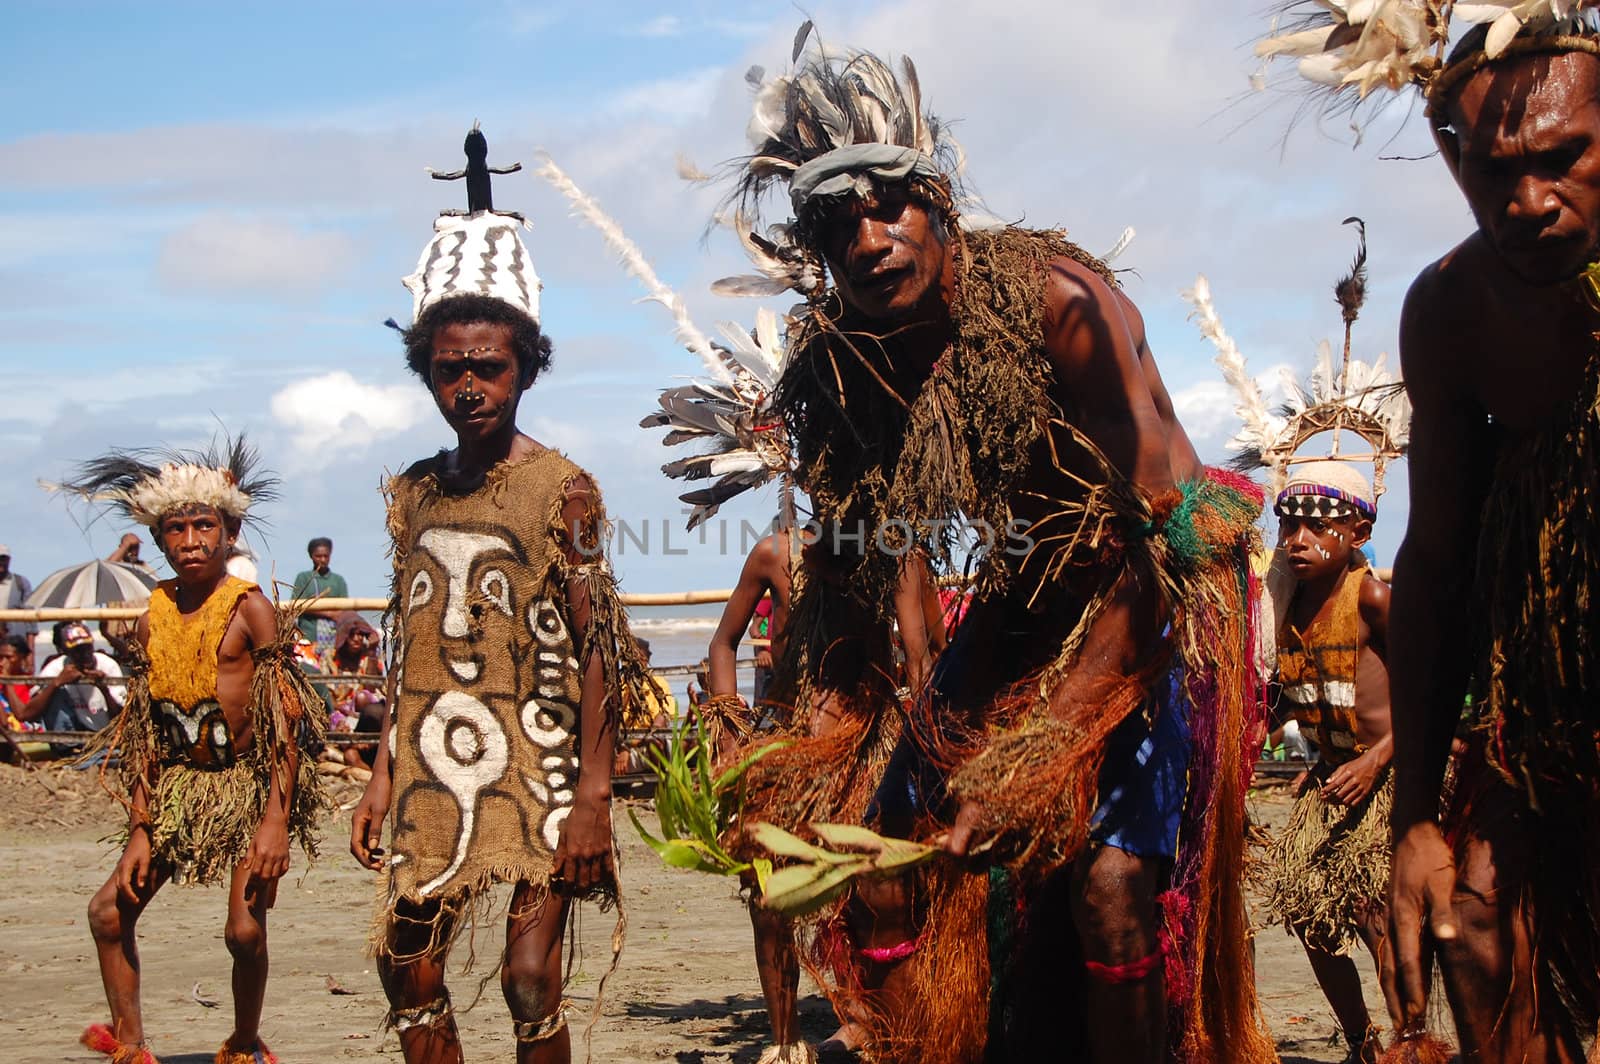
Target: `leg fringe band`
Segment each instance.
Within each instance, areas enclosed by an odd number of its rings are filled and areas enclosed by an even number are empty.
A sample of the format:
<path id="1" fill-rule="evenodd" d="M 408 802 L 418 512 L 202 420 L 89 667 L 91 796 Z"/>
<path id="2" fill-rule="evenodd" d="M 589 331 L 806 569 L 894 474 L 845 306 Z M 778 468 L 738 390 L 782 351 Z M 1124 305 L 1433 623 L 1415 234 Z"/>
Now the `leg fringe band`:
<path id="1" fill-rule="evenodd" d="M 518 1044 L 531 1044 L 545 1041 L 553 1037 L 567 1026 L 566 1012 L 571 1002 L 563 1000 L 557 1010 L 544 1018 L 530 1021 L 515 1021 L 514 1026 L 514 1034 Z"/>
<path id="2" fill-rule="evenodd" d="M 922 935 L 888 947 L 863 947 L 857 951 L 864 959 L 877 963 L 893 963 L 903 960 L 916 952 L 922 942 Z"/>
<path id="3" fill-rule="evenodd" d="M 104 1024 L 92 1024 L 80 1035 L 80 1043 L 90 1050 L 106 1055 L 113 1064 L 160 1064 L 143 1042 L 133 1045 L 123 1043 L 117 1040 L 111 1028 Z"/>
<path id="4" fill-rule="evenodd" d="M 418 1006 L 400 1009 L 391 1009 L 385 1020 L 385 1027 L 402 1034 L 414 1028 L 430 1028 L 440 1026 L 452 1016 L 450 997 L 446 994 L 431 1002 Z"/>
<path id="5" fill-rule="evenodd" d="M 816 1049 L 807 1042 L 797 1042 L 770 1046 L 765 1049 L 757 1060 L 757 1064 L 817 1064 L 818 1056 Z"/>
<path id="6" fill-rule="evenodd" d="M 1107 965 L 1092 961 L 1085 961 L 1085 967 L 1091 977 L 1100 982 L 1113 985 L 1138 982 L 1147 978 L 1159 967 L 1164 966 L 1165 957 L 1163 951 L 1159 949 L 1145 957 L 1127 964 L 1117 965 Z"/>
<path id="7" fill-rule="evenodd" d="M 214 1058 L 214 1064 L 279 1064 L 278 1059 L 259 1037 L 255 1047 L 249 1050 L 241 1050 L 233 1047 L 230 1041 L 225 1041 Z"/>
<path id="8" fill-rule="evenodd" d="M 1381 1064 L 1449 1064 L 1454 1059 L 1454 1053 L 1450 1046 L 1438 1038 L 1424 1031 L 1398 1037 L 1381 1059 Z"/>

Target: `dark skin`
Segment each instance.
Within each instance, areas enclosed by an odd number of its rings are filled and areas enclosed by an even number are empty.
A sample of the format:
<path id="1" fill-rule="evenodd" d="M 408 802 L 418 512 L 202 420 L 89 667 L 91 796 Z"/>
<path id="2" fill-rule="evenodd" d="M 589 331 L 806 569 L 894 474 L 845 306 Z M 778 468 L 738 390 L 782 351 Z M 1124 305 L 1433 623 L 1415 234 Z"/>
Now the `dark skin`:
<path id="1" fill-rule="evenodd" d="M 1356 740 L 1366 751 L 1338 766 L 1320 789 L 1323 798 L 1334 805 L 1357 806 L 1372 793 L 1393 758 L 1387 664 L 1390 590 L 1367 569 L 1351 570 L 1353 554 L 1371 538 L 1372 522 L 1360 517 L 1331 518 L 1285 517 L 1280 518 L 1280 545 L 1298 582 L 1287 622 L 1302 632 L 1330 617 L 1335 599 L 1348 580 L 1361 580 L 1358 602 L 1358 646 L 1355 700 Z M 1372 1022 L 1364 1000 L 1359 972 L 1352 956 L 1332 954 L 1305 943 L 1310 964 L 1351 1045 L 1361 1046 L 1361 1064 L 1376 1064 L 1383 1047 L 1378 1037 L 1363 1040 Z M 1378 968 L 1379 980 L 1392 1010 L 1395 1004 L 1392 955 L 1385 952 L 1386 915 L 1375 909 L 1362 923 L 1357 932 Z M 1315 732 L 1308 729 L 1307 737 L 1315 741 Z"/>
<path id="2" fill-rule="evenodd" d="M 288 813 L 292 799 L 298 756 L 292 745 L 270 786 L 268 803 L 247 857 L 231 875 L 225 940 L 233 957 L 234 1030 L 227 1044 L 248 1050 L 259 1042 L 259 1024 L 268 972 L 267 912 L 275 902 L 278 882 L 289 868 Z M 153 780 L 136 780 L 130 791 L 130 838 L 113 874 L 92 898 L 88 911 L 116 1039 L 131 1045 L 144 1040 L 139 1002 L 140 970 L 136 939 L 137 920 L 171 873 L 153 862 L 150 848 L 148 801 Z M 238 524 L 210 507 L 196 507 L 164 515 L 157 531 L 158 543 L 178 578 L 177 605 L 183 615 L 196 612 L 226 579 L 225 559 L 238 533 Z M 236 752 L 246 752 L 254 739 L 247 695 L 255 666 L 250 652 L 276 639 L 276 610 L 259 590 L 253 590 L 238 603 L 217 651 L 217 699 L 228 721 Z M 151 631 L 147 613 L 139 621 L 134 638 L 147 648 Z"/>
<path id="3" fill-rule="evenodd" d="M 1426 953 L 1437 949 L 1465 1061 L 1579 1061 L 1581 1044 L 1533 957 L 1529 923 L 1516 904 L 1530 860 L 1530 835 L 1509 795 L 1478 804 L 1460 849 L 1453 853 L 1436 820 L 1443 777 L 1473 661 L 1458 626 L 1471 609 L 1479 520 L 1498 452 L 1566 415 L 1579 391 L 1598 317 L 1563 281 L 1584 266 L 1600 243 L 1600 63 L 1591 55 L 1571 53 L 1520 57 L 1489 65 L 1464 83 L 1444 111 L 1453 130 L 1438 133 L 1440 148 L 1478 222 L 1478 230 L 1417 277 L 1408 295 L 1401 323 L 1402 364 L 1414 406 L 1409 466 L 1412 500 L 1406 536 L 1395 562 L 1392 686 L 1396 783 L 1390 920 L 1398 961 L 1401 1022 L 1417 1022 L 1426 1010 Z"/>
<path id="4" fill-rule="evenodd" d="M 572 812 L 563 825 L 552 874 L 554 889 L 542 905 L 534 905 L 535 885 L 518 882 L 508 918 L 501 986 L 515 1020 L 542 1020 L 558 1007 L 561 990 L 561 942 L 571 898 L 615 881 L 610 803 L 615 734 L 605 711 L 606 696 L 601 658 L 596 652 L 584 663 L 580 707 L 580 766 Z M 428 383 L 439 411 L 457 436 L 458 445 L 444 457 L 446 474 L 471 481 L 499 464 L 523 461 L 548 449 L 516 428 L 516 413 L 530 381 L 520 372 L 509 325 L 478 322 L 441 325 L 434 336 Z M 386 713 L 373 776 L 353 815 L 350 850 L 358 862 L 373 871 L 382 867 L 381 831 L 391 800 L 392 768 L 389 758 L 390 716 Z M 410 961 L 380 960 L 380 974 L 393 1009 L 413 1008 L 436 1000 L 444 993 L 445 950 Z M 464 1059 L 453 1019 L 442 1025 L 408 1031 L 400 1038 L 407 1064 L 453 1064 Z M 518 1064 L 563 1064 L 570 1060 L 570 1036 L 566 1028 L 547 1040 L 518 1045 Z M 590 529 L 597 492 L 581 477 L 571 485 L 562 513 L 566 528 Z M 576 577 L 566 587 L 575 638 L 581 644 L 592 611 L 586 582 Z M 575 567 L 588 561 L 574 545 L 567 554 Z M 396 953 L 416 953 L 421 948 L 401 941 Z"/>
<path id="5" fill-rule="evenodd" d="M 738 644 L 762 597 L 772 595 L 773 609 L 769 630 L 773 659 L 784 660 L 791 589 L 791 531 L 780 531 L 763 538 L 750 552 L 709 646 L 709 690 L 712 695 L 737 695 L 736 658 Z M 756 903 L 749 907 L 755 940 L 757 964 L 775 1044 L 789 1044 L 798 1040 L 796 1001 L 799 968 L 790 921 Z M 917 691 L 931 673 L 933 653 L 943 645 L 942 615 L 935 614 L 937 646 L 930 646 L 930 623 L 924 603 L 930 597 L 937 608 L 937 597 L 926 565 L 919 556 L 909 556 L 896 598 L 896 608 L 906 660 L 908 683 Z M 826 735 L 840 721 L 832 700 L 818 699 L 810 722 L 813 735 Z M 829 1040 L 853 1047 L 860 1039 L 848 1022 Z"/>
<path id="6" fill-rule="evenodd" d="M 1204 472 L 1197 455 L 1178 423 L 1146 340 L 1142 319 L 1132 302 L 1088 268 L 1064 257 L 1052 262 L 1045 290 L 1045 352 L 1055 377 L 1050 396 L 1126 477 L 1154 496 Z M 886 190 L 868 200 L 848 200 L 821 221 L 824 257 L 846 307 L 846 328 L 863 328 L 888 339 L 893 384 L 902 395 L 913 394 L 927 376 L 951 336 L 950 310 L 957 284 L 955 250 L 940 221 L 902 191 Z M 1058 904 L 1070 908 L 1087 959 L 1114 966 L 1140 960 L 1157 949 L 1155 899 L 1163 871 L 1160 862 L 1102 846 L 1077 863 L 1070 876 L 1057 877 Z M 1163 620 L 1153 590 L 1125 578 L 1088 632 L 1078 666 L 1053 695 L 1051 711 L 1065 717 L 1099 701 L 1157 651 Z M 1164 985 L 1159 977 L 1116 985 L 1090 980 L 1084 1005 L 1094 1061 L 1158 1062 L 1166 1053 Z M 858 896 L 870 915 L 862 946 L 889 946 L 916 937 L 903 883 L 884 881 L 863 885 Z M 1019 517 L 1038 516 L 1029 491 L 1061 499 L 1079 491 L 1050 464 L 1048 445 L 1042 443 L 1012 505 Z M 962 858 L 986 841 L 984 810 L 970 803 L 961 809 L 945 843 L 950 854 Z M 1026 628 L 1036 621 L 1020 606 L 1001 604 L 969 615 L 962 629 Z M 869 976 L 892 1002 L 904 971 L 898 966 Z M 952 702 L 981 705 L 990 691 L 953 692 Z M 1058 440 L 1060 452 L 1070 454 L 1072 445 Z"/>

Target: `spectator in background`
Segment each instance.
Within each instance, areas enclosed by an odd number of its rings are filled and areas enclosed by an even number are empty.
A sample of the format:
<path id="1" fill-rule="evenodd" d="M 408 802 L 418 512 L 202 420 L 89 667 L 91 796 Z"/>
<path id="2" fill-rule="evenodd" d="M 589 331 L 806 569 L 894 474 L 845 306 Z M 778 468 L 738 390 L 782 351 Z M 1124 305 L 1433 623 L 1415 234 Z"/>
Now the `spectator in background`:
<path id="1" fill-rule="evenodd" d="M 379 637 L 377 631 L 354 611 L 342 611 L 338 616 L 334 646 L 321 657 L 321 673 L 328 675 L 353 675 L 370 676 L 380 681 L 384 675 L 384 667 L 378 655 Z M 386 702 L 381 682 L 340 681 L 325 686 L 330 707 L 330 732 L 363 733 L 379 734 Z M 346 765 L 369 767 L 376 754 L 376 743 L 346 746 L 341 750 Z"/>
<path id="2" fill-rule="evenodd" d="M 21 716 L 25 722 L 38 721 L 49 731 L 97 731 L 106 726 L 112 715 L 120 711 L 124 694 L 121 684 L 109 685 L 108 678 L 123 677 L 123 670 L 112 657 L 95 649 L 93 634 L 81 621 L 63 621 L 55 625 L 52 640 L 59 653 L 44 664 L 38 672 L 45 681 L 32 689 L 30 699 Z"/>
<path id="3" fill-rule="evenodd" d="M 31 652 L 24 637 L 19 635 L 0 638 L 0 726 L 12 731 L 29 730 L 23 716 L 31 697 L 30 685 L 25 682 L 16 682 L 11 678 L 31 675 Z"/>
<path id="4" fill-rule="evenodd" d="M 251 583 L 259 583 L 255 555 L 245 543 L 242 534 L 229 551 L 226 566 L 228 574 Z"/>
<path id="5" fill-rule="evenodd" d="M 313 568 L 296 575 L 291 595 L 293 599 L 311 598 L 321 595 L 332 598 L 347 598 L 348 590 L 344 578 L 330 570 L 332 543 L 329 537 L 315 537 L 308 542 L 307 549 Z M 337 629 L 336 615 L 307 612 L 302 614 L 299 623 L 301 630 L 315 645 L 319 656 L 332 649 Z"/>
<path id="6" fill-rule="evenodd" d="M 107 556 L 107 561 L 124 564 L 136 568 L 153 577 L 157 575 L 155 569 L 140 557 L 142 542 L 137 534 L 129 532 L 123 535 L 117 548 Z"/>
<path id="7" fill-rule="evenodd" d="M 21 575 L 11 570 L 11 552 L 8 546 L 0 543 L 0 609 L 22 608 L 33 589 L 31 582 Z M 0 623 L 0 635 L 24 635 L 31 649 L 35 637 L 36 625 L 21 622 Z"/>

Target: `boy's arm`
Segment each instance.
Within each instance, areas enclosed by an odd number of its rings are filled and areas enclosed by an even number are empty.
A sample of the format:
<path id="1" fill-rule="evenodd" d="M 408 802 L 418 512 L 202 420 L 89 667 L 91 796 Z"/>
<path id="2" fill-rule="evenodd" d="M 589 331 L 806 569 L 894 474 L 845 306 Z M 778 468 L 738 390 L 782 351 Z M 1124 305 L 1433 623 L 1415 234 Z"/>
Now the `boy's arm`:
<path id="1" fill-rule="evenodd" d="M 763 596 L 771 589 L 772 583 L 767 571 L 769 564 L 769 542 L 764 538 L 744 561 L 738 582 L 725 607 L 708 649 L 709 671 L 708 675 L 709 695 L 737 695 L 737 647 Z"/>
<path id="2" fill-rule="evenodd" d="M 920 553 L 911 552 L 903 559 L 899 583 L 895 595 L 896 618 L 905 659 L 905 670 L 907 685 L 913 695 L 921 690 L 932 670 L 934 634 L 930 632 L 924 600 L 926 586 L 931 579 L 926 562 Z"/>
<path id="3" fill-rule="evenodd" d="M 269 775 L 269 794 L 263 816 L 253 839 L 247 861 L 252 879 L 272 881 L 280 878 L 289 868 L 289 816 L 299 764 L 299 749 L 293 734 L 273 736 L 276 749 L 271 750 L 267 759 Z M 269 646 L 277 640 L 277 610 L 259 591 L 252 591 L 240 601 L 233 624 L 242 624 L 251 650 Z"/>
<path id="4" fill-rule="evenodd" d="M 362 796 L 352 814 L 350 852 L 362 866 L 377 871 L 382 865 L 381 835 L 392 794 L 392 763 L 390 755 L 391 732 L 396 706 L 396 679 L 399 669 L 389 672 L 385 678 L 385 706 L 379 740 L 370 778 Z"/>
<path id="5" fill-rule="evenodd" d="M 565 548 L 570 575 L 566 587 L 573 639 L 582 652 L 579 739 L 579 772 L 572 810 L 563 826 L 552 875 L 580 895 L 615 880 L 610 803 L 617 714 L 607 713 L 607 697 L 621 697 L 621 692 L 607 692 L 602 650 L 588 638 L 593 609 L 585 568 L 603 563 L 598 495 L 589 479 L 579 476 L 570 484 L 562 511 L 562 526 L 573 533 Z"/>
<path id="6" fill-rule="evenodd" d="M 151 881 L 151 832 L 149 812 L 149 794 L 154 781 L 150 776 L 153 766 L 147 757 L 143 762 L 143 768 L 134 776 L 129 787 L 129 818 L 128 843 L 116 869 L 117 888 L 120 895 L 130 902 L 140 901 Z M 149 614 L 140 615 L 135 627 L 134 638 L 141 648 L 148 651 L 149 635 Z"/>

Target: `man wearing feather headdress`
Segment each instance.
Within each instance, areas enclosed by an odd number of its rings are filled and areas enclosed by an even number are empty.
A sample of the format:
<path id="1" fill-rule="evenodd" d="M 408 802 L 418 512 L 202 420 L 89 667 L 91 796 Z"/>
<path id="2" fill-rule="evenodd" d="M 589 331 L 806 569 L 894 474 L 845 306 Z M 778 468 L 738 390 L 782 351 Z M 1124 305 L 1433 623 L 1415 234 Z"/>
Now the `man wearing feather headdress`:
<path id="1" fill-rule="evenodd" d="M 1358 60 L 1397 72 L 1392 84 L 1420 86 L 1440 153 L 1474 213 L 1476 231 L 1416 277 L 1401 321 L 1401 354 L 1415 409 L 1410 450 L 1411 507 L 1406 535 L 1395 564 L 1391 649 L 1396 781 L 1391 914 L 1405 1022 L 1419 1024 L 1426 1006 L 1428 953 L 1440 958 L 1464 1061 L 1578 1062 L 1600 1019 L 1600 737 L 1593 697 L 1600 631 L 1594 614 L 1600 580 L 1600 245 L 1600 18 L 1589 0 L 1528 0 L 1454 5 L 1387 2 L 1426 30 L 1407 47 L 1377 17 L 1351 27 L 1337 12 L 1308 58 L 1348 81 Z M 1446 766 L 1468 692 L 1478 716 L 1442 810 Z M 1440 63 L 1451 21 L 1477 21 Z"/>
<path id="2" fill-rule="evenodd" d="M 128 790 L 130 817 L 126 846 L 112 876 L 91 900 L 88 914 L 113 1023 L 90 1025 L 81 1041 L 119 1064 L 154 1064 L 145 1042 L 139 1003 L 140 975 L 135 939 L 137 920 L 160 888 L 171 878 L 205 884 L 228 882 L 228 916 L 224 937 L 234 961 L 234 1029 L 217 1054 L 217 1064 L 265 1064 L 276 1059 L 261 1040 L 258 1029 L 268 972 L 267 915 L 288 865 L 291 836 L 314 855 L 314 820 L 323 803 L 314 767 L 295 745 L 303 733 L 313 740 L 324 731 L 323 704 L 294 663 L 294 619 L 280 617 L 258 587 L 227 574 L 226 560 L 252 505 L 272 498 L 276 479 L 255 471 L 255 454 L 240 439 L 223 453 L 118 452 L 87 464 L 64 489 L 110 505 L 149 529 L 177 576 L 158 585 L 137 625 L 126 708 L 93 745 L 102 756 L 117 753 Z"/>
<path id="3" fill-rule="evenodd" d="M 562 979 L 562 939 L 574 901 L 618 902 L 610 802 L 616 726 L 626 707 L 644 702 L 650 680 L 604 554 L 605 516 L 598 489 L 589 475 L 559 452 L 520 432 L 516 417 L 524 395 L 551 361 L 552 345 L 539 320 L 540 282 L 519 234 L 521 217 L 495 212 L 487 201 L 487 174 L 468 184 L 470 213 L 443 213 L 407 284 L 413 296 L 413 323 L 403 334 L 407 364 L 429 390 L 458 445 L 411 465 L 385 485 L 395 573 L 391 607 L 395 651 L 387 713 L 371 781 L 352 818 L 351 851 L 362 866 L 383 871 L 374 944 L 390 1012 L 407 1064 L 452 1064 L 464 1059 L 444 974 L 451 943 L 487 915 L 495 883 L 513 884 L 500 974 L 522 1064 L 565 1062 L 571 1054 Z M 476 128 L 468 137 L 469 179 L 488 149 Z M 613 964 L 622 944 L 621 914 L 612 941 Z M 384 821 L 390 826 L 389 854 L 381 848 Z"/>
<path id="4" fill-rule="evenodd" d="M 809 23 L 796 41 L 796 71 L 760 85 L 750 132 L 755 149 L 737 193 L 741 237 L 764 274 L 723 288 L 804 293 L 777 399 L 822 531 L 791 609 L 789 659 L 814 703 L 851 696 L 827 657 L 848 617 L 879 626 L 892 619 L 905 556 L 918 549 L 942 572 L 956 568 L 957 522 L 970 523 L 993 547 L 977 559 L 975 601 L 940 661 L 867 816 L 888 834 L 945 836 L 951 857 L 917 881 L 861 881 L 851 908 L 852 943 L 866 966 L 864 987 L 838 989 L 872 1014 L 871 1050 L 890 1060 L 1062 1059 L 1247 1062 L 1275 1059 L 1256 1008 L 1239 882 L 1246 756 L 1263 708 L 1250 670 L 1244 558 L 1262 497 L 1245 479 L 1205 470 L 1176 419 L 1136 311 L 1105 264 L 1051 231 L 962 229 L 957 151 L 940 124 L 924 115 L 914 67 L 894 70 L 869 53 L 806 48 Z M 795 215 L 761 234 L 750 222 L 762 193 L 784 183 Z"/>

